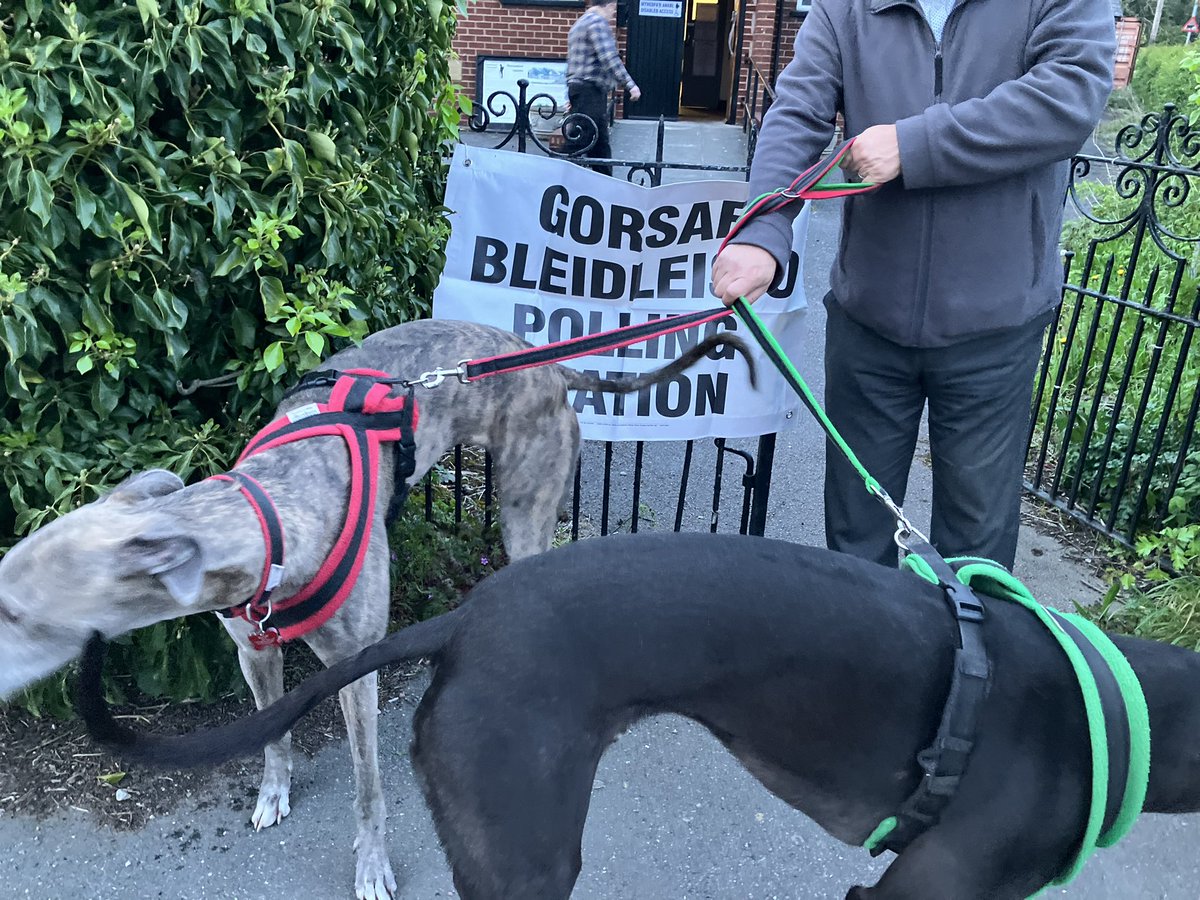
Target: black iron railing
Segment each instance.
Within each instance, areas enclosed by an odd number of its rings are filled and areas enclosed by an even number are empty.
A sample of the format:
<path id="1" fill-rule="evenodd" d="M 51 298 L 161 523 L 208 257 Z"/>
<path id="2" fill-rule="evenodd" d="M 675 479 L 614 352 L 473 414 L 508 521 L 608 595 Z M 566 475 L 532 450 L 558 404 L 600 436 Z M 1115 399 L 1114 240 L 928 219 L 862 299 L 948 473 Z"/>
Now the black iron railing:
<path id="1" fill-rule="evenodd" d="M 1036 389 L 1029 440 L 1027 489 L 1077 520 L 1126 545 L 1133 545 L 1139 531 L 1200 522 L 1200 448 L 1196 440 L 1200 370 L 1195 340 L 1200 314 L 1200 207 L 1191 196 L 1199 172 L 1200 134 L 1171 106 L 1119 131 L 1113 157 L 1083 154 L 1075 158 L 1071 174 L 1064 242 L 1063 302 L 1048 338 Z"/>
<path id="2" fill-rule="evenodd" d="M 1194 180 L 1200 176 L 1200 134 L 1172 106 L 1120 131 L 1113 156 L 1081 154 L 1072 163 L 1065 230 L 1062 305 L 1050 331 L 1036 384 L 1028 444 L 1026 489 L 1075 519 L 1127 545 L 1133 545 L 1140 530 L 1200 523 L 1200 447 L 1196 436 L 1200 399 L 1200 353 L 1196 349 L 1196 331 L 1200 324 L 1200 204 L 1190 202 Z M 529 97 L 522 82 L 518 94 L 495 93 L 471 123 L 480 132 L 511 103 L 517 116 L 497 145 L 590 163 L 603 162 L 628 168 L 628 179 L 657 186 L 668 169 L 748 173 L 762 117 L 775 99 L 774 90 L 751 60 L 745 59 L 749 88 L 739 101 L 749 143 L 746 165 L 712 166 L 664 160 L 664 125 L 660 120 L 653 160 L 592 160 L 584 149 L 566 154 L 559 142 L 538 134 L 534 124 L 561 114 L 550 97 Z M 581 517 L 589 519 L 603 535 L 616 527 L 638 530 L 644 455 L 664 450 L 638 445 L 605 445 L 594 464 L 601 467 L 598 511 L 590 511 L 585 498 L 587 454 L 576 479 L 572 534 L 578 537 Z M 755 456 L 717 440 L 710 528 L 716 531 L 724 466 L 730 453 L 743 460 L 740 531 L 763 534 L 774 451 L 774 434 L 760 438 Z M 674 527 L 682 528 L 697 444 L 688 441 L 682 450 Z M 562 136 L 595 127 L 584 117 L 567 114 L 557 128 Z M 632 470 L 632 487 L 619 504 L 612 488 Z M 627 500 L 626 513 L 614 512 Z"/>

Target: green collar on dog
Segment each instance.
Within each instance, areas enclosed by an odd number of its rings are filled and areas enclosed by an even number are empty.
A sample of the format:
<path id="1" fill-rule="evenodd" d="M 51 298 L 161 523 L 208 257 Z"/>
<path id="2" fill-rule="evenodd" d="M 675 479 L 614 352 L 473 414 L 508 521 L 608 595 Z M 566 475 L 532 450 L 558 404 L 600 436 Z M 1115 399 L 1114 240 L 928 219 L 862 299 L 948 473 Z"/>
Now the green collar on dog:
<path id="1" fill-rule="evenodd" d="M 1073 880 L 1096 848 L 1112 846 L 1129 831 L 1142 809 L 1147 788 L 1150 760 L 1150 733 L 1148 711 L 1140 683 L 1125 657 L 1099 628 L 1079 615 L 1058 613 L 1037 602 L 1026 587 L 999 564 L 981 558 L 948 559 L 961 581 L 979 594 L 1023 605 L 1050 631 L 1070 660 L 1082 693 L 1089 730 L 1093 765 L 1090 808 L 1081 845 L 1072 863 L 1050 884 L 1059 886 Z M 870 849 L 881 842 L 896 825 L 895 816 L 882 821 L 863 845 Z M 935 584 L 938 579 L 920 557 L 910 553 L 903 565 Z M 1110 773 L 1115 779 L 1119 798 L 1110 791 Z"/>

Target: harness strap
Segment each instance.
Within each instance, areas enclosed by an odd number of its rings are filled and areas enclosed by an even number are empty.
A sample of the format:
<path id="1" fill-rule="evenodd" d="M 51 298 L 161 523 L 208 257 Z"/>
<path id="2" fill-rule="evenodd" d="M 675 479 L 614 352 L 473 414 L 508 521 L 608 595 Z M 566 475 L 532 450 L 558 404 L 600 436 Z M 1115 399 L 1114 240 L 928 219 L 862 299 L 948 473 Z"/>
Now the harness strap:
<path id="1" fill-rule="evenodd" d="M 209 480 L 224 481 L 236 484 L 251 506 L 259 521 L 263 536 L 265 551 L 264 572 L 255 593 L 243 606 L 247 620 L 260 626 L 260 630 L 250 640 L 274 642 L 269 639 L 260 635 L 279 635 L 275 628 L 261 629 L 262 623 L 272 616 L 272 607 L 270 598 L 272 593 L 282 580 L 284 572 L 285 548 L 284 533 L 278 512 L 269 494 L 256 479 L 244 473 L 234 472 L 212 476 Z M 225 615 L 229 616 L 229 611 L 221 611 Z"/>
<path id="2" fill-rule="evenodd" d="M 928 542 L 920 538 L 911 538 L 908 543 L 913 554 L 928 567 L 928 573 L 941 589 L 959 629 L 959 646 L 955 651 L 950 686 L 934 741 L 916 756 L 923 775 L 917 787 L 896 813 L 877 828 L 865 845 L 873 857 L 889 849 L 898 854 L 922 833 L 935 824 L 956 793 L 976 740 L 981 709 L 990 684 L 990 667 L 982 632 L 985 610 L 983 602 L 967 585 L 960 581 L 951 567 Z"/>
<path id="3" fill-rule="evenodd" d="M 1148 784 L 1151 740 L 1148 711 L 1141 685 L 1124 655 L 1100 628 L 1078 615 L 1057 612 L 1040 605 L 1024 585 L 1004 569 L 989 560 L 963 560 L 959 572 L 962 579 L 983 585 L 987 594 L 1024 606 L 1044 624 L 1070 661 L 1080 689 L 1088 725 L 1092 760 L 1091 801 L 1083 836 L 1073 861 L 1050 884 L 1063 885 L 1074 879 L 1096 848 L 1112 846 L 1129 832 L 1142 809 Z"/>
<path id="4" fill-rule="evenodd" d="M 328 403 L 312 403 L 297 407 L 264 428 L 250 441 L 236 463 L 240 464 L 253 455 L 302 439 L 319 436 L 339 436 L 346 442 L 350 469 L 350 490 L 345 521 L 330 553 L 311 582 L 266 612 L 279 641 L 291 640 L 324 624 L 340 607 L 357 582 L 369 543 L 377 491 L 376 474 L 382 442 L 397 442 L 395 495 L 388 516 L 398 512 L 414 469 L 415 431 L 418 413 L 412 385 L 403 396 L 391 397 L 390 375 L 372 370 L 357 369 L 339 373 L 319 371 L 300 381 L 295 390 L 324 386 L 334 380 Z M 239 616 L 261 626 L 264 620 L 261 600 L 256 609 L 253 600 L 226 611 L 226 615 Z"/>
<path id="5" fill-rule="evenodd" d="M 1107 775 L 1104 806 L 1100 827 L 1101 835 L 1110 831 L 1120 813 L 1130 772 L 1131 737 L 1128 711 L 1117 680 L 1098 649 L 1067 617 L 1051 609 L 1049 614 L 1082 653 L 1086 664 L 1094 678 L 1106 732 Z"/>

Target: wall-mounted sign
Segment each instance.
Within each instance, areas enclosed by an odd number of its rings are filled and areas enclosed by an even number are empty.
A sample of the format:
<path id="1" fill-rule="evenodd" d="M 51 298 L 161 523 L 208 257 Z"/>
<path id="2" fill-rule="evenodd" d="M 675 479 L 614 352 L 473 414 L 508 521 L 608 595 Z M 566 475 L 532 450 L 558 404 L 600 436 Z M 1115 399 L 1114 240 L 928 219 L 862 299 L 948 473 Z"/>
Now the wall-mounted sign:
<path id="1" fill-rule="evenodd" d="M 565 109 L 568 101 L 566 77 L 567 61 L 561 58 L 539 59 L 524 57 L 479 56 L 477 60 L 476 103 L 488 109 L 491 125 L 510 125 L 515 121 L 516 103 L 520 96 L 518 83 L 522 78 L 529 82 L 526 92 L 527 101 L 539 95 L 548 95 L 533 104 L 534 108 L 556 105 L 559 114 Z"/>
<path id="2" fill-rule="evenodd" d="M 682 0 L 639 0 L 638 14 L 644 17 L 679 18 L 682 16 L 683 5 Z"/>

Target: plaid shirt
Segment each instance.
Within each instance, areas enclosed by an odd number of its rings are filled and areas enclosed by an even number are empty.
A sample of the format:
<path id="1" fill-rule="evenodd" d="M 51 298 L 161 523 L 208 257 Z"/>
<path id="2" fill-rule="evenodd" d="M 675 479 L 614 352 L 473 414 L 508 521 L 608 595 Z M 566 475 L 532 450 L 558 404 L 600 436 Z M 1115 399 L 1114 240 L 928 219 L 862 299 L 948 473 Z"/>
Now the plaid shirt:
<path id="1" fill-rule="evenodd" d="M 618 85 L 633 89 L 635 83 L 621 62 L 613 33 L 605 19 L 595 10 L 584 13 L 573 25 L 568 35 L 567 83 L 584 82 L 592 83 L 607 91 Z"/>

